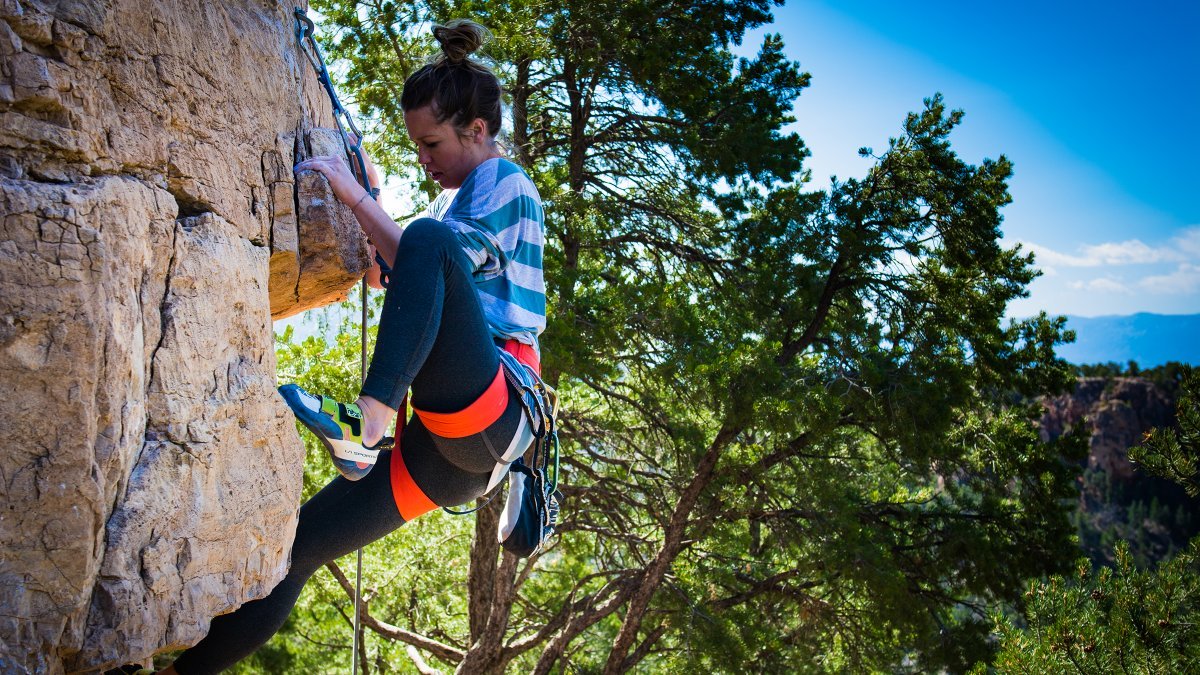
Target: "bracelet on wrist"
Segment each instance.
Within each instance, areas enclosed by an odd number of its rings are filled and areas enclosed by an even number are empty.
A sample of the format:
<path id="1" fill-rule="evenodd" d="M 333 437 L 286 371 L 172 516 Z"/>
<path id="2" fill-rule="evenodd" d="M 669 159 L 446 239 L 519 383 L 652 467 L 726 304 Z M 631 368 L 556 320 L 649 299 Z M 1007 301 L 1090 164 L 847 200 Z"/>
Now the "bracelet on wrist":
<path id="1" fill-rule="evenodd" d="M 357 209 L 365 199 L 372 195 L 368 192 L 364 191 L 364 193 L 355 203 L 351 208 L 352 212 L 356 212 Z"/>

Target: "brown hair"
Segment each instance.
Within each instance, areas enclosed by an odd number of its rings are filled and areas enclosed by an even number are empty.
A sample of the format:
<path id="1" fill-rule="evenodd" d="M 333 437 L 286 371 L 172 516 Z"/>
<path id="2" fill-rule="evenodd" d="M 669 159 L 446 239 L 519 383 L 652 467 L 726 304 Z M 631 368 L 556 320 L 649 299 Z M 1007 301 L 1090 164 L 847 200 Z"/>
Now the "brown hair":
<path id="1" fill-rule="evenodd" d="M 401 96 L 401 107 L 405 112 L 432 104 L 437 122 L 450 121 L 455 128 L 461 130 L 477 117 L 483 119 L 487 125 L 489 135 L 496 136 L 501 128 L 501 100 L 502 92 L 498 79 L 490 69 L 478 62 L 469 58 L 490 36 L 486 28 L 470 20 L 458 19 L 433 27 L 433 34 L 441 46 L 443 53 L 408 77 Z"/>

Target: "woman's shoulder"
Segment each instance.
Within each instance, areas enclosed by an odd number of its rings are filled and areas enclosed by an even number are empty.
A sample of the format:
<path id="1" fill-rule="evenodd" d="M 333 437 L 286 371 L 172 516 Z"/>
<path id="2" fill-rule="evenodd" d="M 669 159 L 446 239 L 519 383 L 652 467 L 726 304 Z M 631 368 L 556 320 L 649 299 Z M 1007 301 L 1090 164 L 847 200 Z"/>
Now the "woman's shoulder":
<path id="1" fill-rule="evenodd" d="M 473 174 L 472 192 L 479 196 L 488 195 L 488 201 L 495 203 L 507 201 L 519 197 L 529 197 L 540 203 L 540 196 L 534 183 L 521 166 L 505 158 L 492 158 L 481 164 Z"/>
<path id="2" fill-rule="evenodd" d="M 509 182 L 514 184 L 533 188 L 533 182 L 524 168 L 512 161 L 506 158 L 501 157 L 489 160 L 484 164 L 492 164 L 491 169 L 497 183 Z"/>
<path id="3" fill-rule="evenodd" d="M 500 229 L 509 225 L 512 219 L 523 218 L 539 222 L 544 218 L 540 196 L 531 179 L 518 165 L 504 158 L 491 158 L 481 163 L 469 176 L 453 197 L 446 214 L 447 218 L 463 220 L 470 219 L 485 223 L 485 229 Z"/>

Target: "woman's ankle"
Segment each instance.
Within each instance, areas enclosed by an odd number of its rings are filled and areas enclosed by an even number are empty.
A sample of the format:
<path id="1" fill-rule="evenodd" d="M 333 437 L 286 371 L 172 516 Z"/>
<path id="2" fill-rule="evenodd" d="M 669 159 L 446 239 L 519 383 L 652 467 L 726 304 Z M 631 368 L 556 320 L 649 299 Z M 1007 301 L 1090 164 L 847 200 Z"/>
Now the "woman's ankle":
<path id="1" fill-rule="evenodd" d="M 386 434 L 387 430 L 396 414 L 396 410 L 390 408 L 378 400 L 366 395 L 360 395 L 356 402 L 363 415 L 364 420 L 363 431 L 363 445 L 373 446 Z"/>

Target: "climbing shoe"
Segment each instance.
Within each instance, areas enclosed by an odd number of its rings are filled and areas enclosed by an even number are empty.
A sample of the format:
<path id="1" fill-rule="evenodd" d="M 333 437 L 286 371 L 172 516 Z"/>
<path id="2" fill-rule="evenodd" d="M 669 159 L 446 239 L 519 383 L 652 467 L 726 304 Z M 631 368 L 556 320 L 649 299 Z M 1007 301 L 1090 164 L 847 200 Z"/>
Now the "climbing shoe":
<path id="1" fill-rule="evenodd" d="M 393 447 L 394 439 L 386 436 L 373 446 L 364 446 L 362 442 L 362 414 L 357 405 L 340 403 L 329 397 L 313 395 L 295 384 L 287 384 L 279 387 L 278 391 L 301 423 L 319 439 L 325 447 L 339 473 L 348 480 L 355 481 L 367 475 L 374 465 L 379 451 Z"/>

